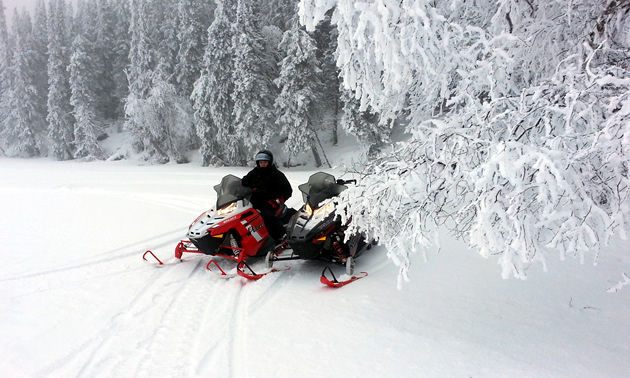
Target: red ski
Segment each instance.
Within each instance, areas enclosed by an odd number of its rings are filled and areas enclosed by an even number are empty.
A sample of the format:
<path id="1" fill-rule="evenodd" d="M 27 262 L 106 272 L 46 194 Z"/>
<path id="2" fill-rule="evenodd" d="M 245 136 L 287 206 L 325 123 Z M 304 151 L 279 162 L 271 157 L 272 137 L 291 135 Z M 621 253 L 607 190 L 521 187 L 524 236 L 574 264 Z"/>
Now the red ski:
<path id="1" fill-rule="evenodd" d="M 241 261 L 237 266 L 237 274 L 242 277 L 246 278 L 250 280 L 257 280 L 270 273 L 273 273 L 288 270 L 290 269 L 290 266 L 285 266 L 284 269 L 277 269 L 273 268 L 265 273 L 258 273 L 254 272 L 252 268 L 244 261 Z M 247 268 L 247 271 L 244 269 Z"/>
<path id="2" fill-rule="evenodd" d="M 330 287 L 338 288 L 349 284 L 367 276 L 369 274 L 366 272 L 360 272 L 360 276 L 354 276 L 354 275 L 349 278 L 345 280 L 338 280 L 335 276 L 330 267 L 326 267 L 323 271 L 320 280 L 321 283 Z M 332 280 L 326 277 L 326 271 L 327 269 L 332 277 Z"/>
<path id="3" fill-rule="evenodd" d="M 143 255 L 143 260 L 145 261 L 149 264 L 155 267 L 161 267 L 169 265 L 173 265 L 182 262 L 181 258 L 172 258 L 164 262 L 157 257 L 151 250 L 147 250 Z M 148 258 L 147 260 L 147 256 L 151 256 Z"/>

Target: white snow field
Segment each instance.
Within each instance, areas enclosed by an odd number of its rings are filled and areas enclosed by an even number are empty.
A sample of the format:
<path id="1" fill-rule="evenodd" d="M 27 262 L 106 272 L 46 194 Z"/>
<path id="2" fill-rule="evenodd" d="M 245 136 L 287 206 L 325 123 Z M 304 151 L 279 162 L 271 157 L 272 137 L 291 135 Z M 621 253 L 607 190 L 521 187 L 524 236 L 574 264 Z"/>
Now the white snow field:
<path id="1" fill-rule="evenodd" d="M 205 271 L 209 256 L 185 254 L 183 263 L 156 269 L 141 260 L 147 248 L 167 259 L 193 219 L 215 203 L 214 187 L 227 172 L 242 176 L 248 168 L 202 168 L 198 164 L 151 166 L 130 161 L 80 163 L 35 159 L 25 160 L 0 158 L 0 377 L 498 377 L 627 377 L 630 373 L 630 289 L 624 274 L 630 275 L 630 247 L 622 241 L 604 249 L 597 263 L 570 258 L 563 262 L 555 254 L 548 255 L 548 273 L 538 264 L 529 267 L 527 280 L 503 279 L 496 261 L 484 258 L 445 235 L 440 253 L 416 254 L 410 270 L 411 281 L 397 288 L 398 268 L 387 258 L 385 249 L 378 246 L 357 259 L 357 270 L 369 272 L 369 277 L 335 290 L 318 283 L 324 262 L 289 261 L 291 269 L 250 282 L 240 277 L 225 280 Z M 297 208 L 302 202 L 297 188 L 313 170 L 283 169 L 295 189 L 289 204 Z"/>

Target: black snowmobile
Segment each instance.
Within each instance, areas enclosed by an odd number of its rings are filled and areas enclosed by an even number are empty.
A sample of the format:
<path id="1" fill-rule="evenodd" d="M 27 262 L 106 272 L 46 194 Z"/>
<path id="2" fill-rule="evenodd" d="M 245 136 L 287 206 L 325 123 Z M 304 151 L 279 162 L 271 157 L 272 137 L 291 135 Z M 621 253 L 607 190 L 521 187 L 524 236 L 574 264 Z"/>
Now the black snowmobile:
<path id="1" fill-rule="evenodd" d="M 291 218 L 287 227 L 287 248 L 271 251 L 266 256 L 266 268 L 272 268 L 274 261 L 301 259 L 306 260 L 322 260 L 345 265 L 345 273 L 353 277 L 339 282 L 329 266 L 325 268 L 320 281 L 329 286 L 342 286 L 357 279 L 365 277 L 367 273 L 361 271 L 361 276 L 354 276 L 355 259 L 372 246 L 372 242 L 365 239 L 363 235 L 359 233 L 351 235 L 346 241 L 347 223 L 343 225 L 337 210 L 339 203 L 338 195 L 348 188 L 347 184 L 356 183 L 356 180 L 337 180 L 333 175 L 323 172 L 318 172 L 310 176 L 308 182 L 297 187 L 302 192 L 304 204 Z M 326 277 L 327 270 L 332 276 L 332 280 Z"/>

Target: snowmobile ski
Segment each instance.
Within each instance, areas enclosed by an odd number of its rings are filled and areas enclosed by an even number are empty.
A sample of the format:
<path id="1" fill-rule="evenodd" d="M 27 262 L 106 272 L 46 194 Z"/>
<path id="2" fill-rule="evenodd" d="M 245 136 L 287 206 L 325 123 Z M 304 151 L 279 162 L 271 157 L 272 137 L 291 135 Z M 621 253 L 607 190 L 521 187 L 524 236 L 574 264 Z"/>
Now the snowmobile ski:
<path id="1" fill-rule="evenodd" d="M 157 268 L 166 266 L 170 265 L 174 265 L 179 263 L 183 261 L 181 260 L 183 259 L 175 257 L 165 261 L 164 262 L 157 257 L 151 250 L 147 250 L 143 255 L 143 260 L 146 262 L 150 265 Z M 151 256 L 147 260 L 147 255 Z"/>
<path id="2" fill-rule="evenodd" d="M 335 288 L 344 286 L 365 277 L 369 274 L 366 272 L 360 272 L 360 276 L 354 276 L 354 275 L 349 278 L 345 280 L 338 280 L 333 273 L 331 268 L 327 266 L 323 271 L 320 280 L 321 283 L 330 287 L 334 287 Z M 326 273 L 327 269 L 329 271 L 331 276 L 332 276 L 332 280 L 326 277 Z"/>
<path id="3" fill-rule="evenodd" d="M 216 277 L 226 279 L 234 277 L 238 274 L 236 273 L 228 273 L 215 261 L 217 260 L 211 259 L 206 266 L 206 270 L 209 272 L 213 273 Z M 211 268 L 212 264 L 213 265 L 217 267 L 215 269 Z M 218 268 L 218 273 L 217 271 Z"/>
<path id="4" fill-rule="evenodd" d="M 289 270 L 291 266 L 285 266 L 284 269 L 279 269 L 273 268 L 266 272 L 262 273 L 257 273 L 244 261 L 240 261 L 237 266 L 237 274 L 240 276 L 250 280 L 257 280 L 270 273 L 281 272 L 279 271 Z"/>

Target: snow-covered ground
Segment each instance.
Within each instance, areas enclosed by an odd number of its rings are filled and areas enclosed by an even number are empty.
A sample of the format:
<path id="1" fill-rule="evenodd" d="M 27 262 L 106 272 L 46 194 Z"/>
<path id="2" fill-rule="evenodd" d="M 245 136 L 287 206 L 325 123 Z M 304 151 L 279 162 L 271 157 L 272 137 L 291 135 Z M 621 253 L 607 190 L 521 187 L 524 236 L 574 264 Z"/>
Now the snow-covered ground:
<path id="1" fill-rule="evenodd" d="M 501 279 L 499 266 L 492 260 L 486 260 L 446 235 L 440 253 L 417 255 L 411 268 L 411 281 L 397 289 L 398 268 L 387 259 L 384 247 L 377 247 L 357 259 L 357 270 L 370 272 L 368 277 L 336 290 L 319 284 L 322 263 L 293 261 L 289 271 L 271 274 L 256 282 L 237 278 L 222 280 L 205 271 L 208 256 L 189 256 L 183 263 L 156 270 L 142 261 L 142 253 L 149 248 L 161 257 L 169 257 L 192 220 L 216 201 L 212 187 L 228 172 L 242 177 L 247 168 L 202 168 L 198 164 L 151 166 L 128 161 L 83 163 L 0 158 L 0 376 L 8 377 L 408 377 L 627 377 L 630 371 L 630 286 L 620 286 L 624 272 L 630 274 L 630 248 L 620 240 L 601 254 L 598 265 L 573 259 L 563 262 L 551 255 L 547 274 L 537 264 L 530 267 L 527 281 Z M 298 207 L 302 198 L 296 188 L 314 171 L 303 169 L 283 169 L 295 188 L 289 204 Z"/>

